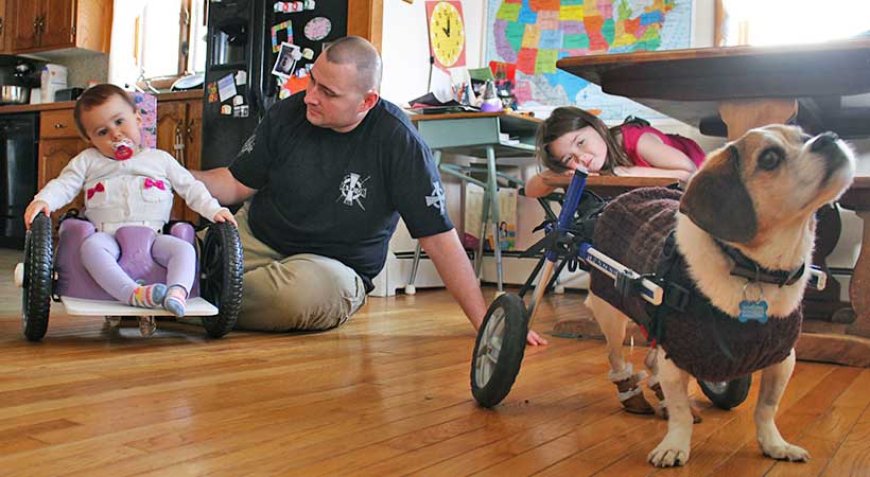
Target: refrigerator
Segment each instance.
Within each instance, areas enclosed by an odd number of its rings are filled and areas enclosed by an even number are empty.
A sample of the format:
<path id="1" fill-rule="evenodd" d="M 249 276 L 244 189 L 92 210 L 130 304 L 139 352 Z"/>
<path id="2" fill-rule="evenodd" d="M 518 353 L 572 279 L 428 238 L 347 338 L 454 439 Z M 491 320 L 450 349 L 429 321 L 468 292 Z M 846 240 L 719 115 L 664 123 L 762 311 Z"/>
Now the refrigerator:
<path id="1" fill-rule="evenodd" d="M 282 90 L 294 93 L 304 88 L 302 79 L 305 73 L 329 43 L 347 34 L 347 0 L 300 0 L 287 2 L 267 0 L 208 0 L 207 55 L 205 73 L 205 93 L 203 98 L 202 169 L 229 166 L 268 108 L 278 100 Z"/>

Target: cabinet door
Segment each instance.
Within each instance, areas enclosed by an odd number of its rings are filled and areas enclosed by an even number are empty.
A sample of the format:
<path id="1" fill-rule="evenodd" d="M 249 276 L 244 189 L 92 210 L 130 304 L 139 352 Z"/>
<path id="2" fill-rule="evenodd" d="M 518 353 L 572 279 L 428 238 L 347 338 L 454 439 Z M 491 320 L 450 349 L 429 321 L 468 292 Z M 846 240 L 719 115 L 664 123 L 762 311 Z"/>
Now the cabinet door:
<path id="1" fill-rule="evenodd" d="M 202 122 L 202 111 L 203 109 L 201 100 L 186 101 L 186 109 L 185 148 L 185 157 L 186 167 L 190 170 L 201 170 L 201 144 Z M 185 206 L 183 219 L 196 223 L 199 219 L 199 215 Z"/>
<path id="2" fill-rule="evenodd" d="M 186 142 L 187 132 L 187 104 L 182 101 L 166 101 L 157 103 L 157 148 L 165 151 L 172 155 L 183 167 L 188 168 L 188 150 Z M 195 221 L 197 216 L 194 212 L 187 208 L 183 199 L 175 194 L 171 220 L 188 220 Z"/>
<path id="3" fill-rule="evenodd" d="M 0 0 L 0 52 L 5 53 L 9 52 L 9 45 L 7 42 L 8 35 L 7 35 L 9 19 L 8 14 L 11 9 L 7 9 L 7 0 Z"/>
<path id="4" fill-rule="evenodd" d="M 41 3 L 45 6 L 40 13 L 42 17 L 42 24 L 38 46 L 45 49 L 69 47 L 75 46 L 75 41 L 73 33 L 75 18 L 74 12 L 75 0 L 43 0 Z M 39 3 L 35 0 L 24 0 L 33 3 Z"/>
<path id="5" fill-rule="evenodd" d="M 36 28 L 36 22 L 39 12 L 40 1 L 32 0 L 13 0 L 10 2 L 11 10 L 11 14 L 9 23 L 12 29 L 10 34 L 12 35 L 11 42 L 11 49 L 15 51 L 29 49 L 37 47 Z"/>
<path id="6" fill-rule="evenodd" d="M 57 177 L 70 160 L 87 147 L 86 143 L 80 139 L 74 138 L 64 138 L 60 139 L 44 139 L 39 142 L 38 189 L 40 189 L 50 180 Z M 60 217 L 70 208 L 76 208 L 83 211 L 84 204 L 83 195 L 79 193 L 79 196 L 66 206 L 52 213 L 53 222 L 57 224 Z"/>

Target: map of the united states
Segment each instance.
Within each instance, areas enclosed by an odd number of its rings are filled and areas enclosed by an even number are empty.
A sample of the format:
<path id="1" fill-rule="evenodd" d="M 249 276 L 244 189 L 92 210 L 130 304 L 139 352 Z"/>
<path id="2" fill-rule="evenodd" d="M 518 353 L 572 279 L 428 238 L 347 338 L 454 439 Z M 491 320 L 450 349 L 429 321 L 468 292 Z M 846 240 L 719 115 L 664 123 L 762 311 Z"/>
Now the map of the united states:
<path id="1" fill-rule="evenodd" d="M 691 0 L 489 0 L 488 18 L 490 31 L 488 35 L 487 59 L 516 64 L 516 83 L 514 92 L 521 106 L 577 104 L 581 107 L 601 110 L 603 119 L 621 119 L 630 114 L 652 115 L 639 105 L 605 95 L 595 86 L 556 68 L 557 59 L 569 56 L 680 48 L 688 48 L 691 29 Z"/>

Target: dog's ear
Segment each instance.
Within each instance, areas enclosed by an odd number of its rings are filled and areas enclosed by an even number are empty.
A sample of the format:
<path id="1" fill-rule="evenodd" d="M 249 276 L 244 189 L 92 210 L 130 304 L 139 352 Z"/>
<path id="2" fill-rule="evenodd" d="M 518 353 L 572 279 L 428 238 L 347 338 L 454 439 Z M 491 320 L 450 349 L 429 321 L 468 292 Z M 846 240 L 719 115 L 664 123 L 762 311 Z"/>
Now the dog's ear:
<path id="1" fill-rule="evenodd" d="M 692 178 L 681 200 L 680 211 L 686 215 L 697 225 L 709 234 L 726 241 L 744 243 L 753 239 L 757 232 L 757 219 L 751 197 L 741 178 L 739 154 L 735 146 L 729 146 L 721 154 L 725 157 L 710 158 L 712 163 L 705 166 Z"/>

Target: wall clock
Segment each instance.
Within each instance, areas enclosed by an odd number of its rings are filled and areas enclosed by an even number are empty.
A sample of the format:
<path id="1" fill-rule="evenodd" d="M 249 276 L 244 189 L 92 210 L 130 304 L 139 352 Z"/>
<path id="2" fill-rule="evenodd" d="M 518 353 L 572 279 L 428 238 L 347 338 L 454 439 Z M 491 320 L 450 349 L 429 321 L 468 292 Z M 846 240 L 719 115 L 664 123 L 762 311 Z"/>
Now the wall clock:
<path id="1" fill-rule="evenodd" d="M 465 33 L 461 2 L 457 0 L 440 0 L 427 2 L 426 6 L 429 37 L 430 54 L 433 58 L 436 65 L 444 69 L 448 68 L 465 66 Z"/>

